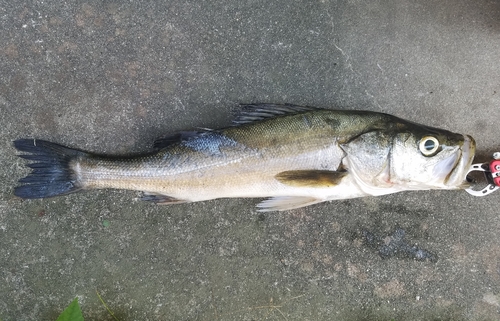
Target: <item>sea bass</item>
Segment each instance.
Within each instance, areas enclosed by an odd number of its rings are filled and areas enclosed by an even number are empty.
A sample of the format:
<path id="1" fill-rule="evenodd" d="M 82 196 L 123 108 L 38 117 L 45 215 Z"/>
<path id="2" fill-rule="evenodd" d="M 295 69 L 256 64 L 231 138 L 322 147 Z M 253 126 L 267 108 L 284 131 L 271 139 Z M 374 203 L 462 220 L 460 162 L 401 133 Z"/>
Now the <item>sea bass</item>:
<path id="1" fill-rule="evenodd" d="M 290 105 L 243 105 L 233 121 L 233 126 L 217 130 L 188 131 L 157 139 L 152 153 L 128 157 L 101 156 L 69 148 L 43 140 L 25 139 L 15 140 L 14 146 L 24 153 L 19 156 L 34 162 L 27 165 L 33 170 L 28 176 L 20 180 L 21 185 L 15 188 L 14 194 L 25 199 L 44 198 L 67 194 L 82 190 L 110 188 L 143 191 L 142 200 L 163 204 L 193 202 L 222 198 L 268 198 L 257 205 L 260 211 L 288 210 L 326 201 L 388 194 L 408 190 L 461 189 L 466 187 L 466 175 L 475 154 L 475 142 L 472 137 L 414 123 L 387 114 L 365 111 L 330 110 Z"/>

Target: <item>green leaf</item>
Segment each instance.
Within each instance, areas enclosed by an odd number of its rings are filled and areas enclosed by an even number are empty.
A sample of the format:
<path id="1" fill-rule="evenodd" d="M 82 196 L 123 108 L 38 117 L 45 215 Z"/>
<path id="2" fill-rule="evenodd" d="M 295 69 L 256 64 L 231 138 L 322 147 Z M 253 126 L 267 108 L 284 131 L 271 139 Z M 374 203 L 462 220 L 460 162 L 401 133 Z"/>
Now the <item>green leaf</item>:
<path id="1" fill-rule="evenodd" d="M 56 321 L 84 321 L 82 313 L 80 307 L 78 303 L 78 298 L 75 298 L 71 303 L 60 315 Z"/>

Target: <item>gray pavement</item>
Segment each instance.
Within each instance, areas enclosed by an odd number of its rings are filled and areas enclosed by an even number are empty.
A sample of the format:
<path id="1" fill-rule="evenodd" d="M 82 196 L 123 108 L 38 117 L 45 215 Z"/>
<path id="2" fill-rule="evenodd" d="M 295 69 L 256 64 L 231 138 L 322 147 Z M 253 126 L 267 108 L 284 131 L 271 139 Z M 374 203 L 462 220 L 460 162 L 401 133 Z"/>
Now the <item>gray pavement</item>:
<path id="1" fill-rule="evenodd" d="M 476 199 L 461 191 L 408 192 L 390 196 L 333 202 L 287 212 L 258 214 L 254 206 L 259 200 L 222 200 L 162 207 L 136 201 L 137 193 L 121 191 L 94 191 L 46 200 L 22 201 L 11 194 L 17 180 L 28 172 L 11 145 L 14 138 L 35 137 L 99 153 L 130 153 L 148 150 L 156 136 L 196 127 L 221 127 L 229 124 L 231 111 L 240 103 L 264 102 L 301 104 L 322 107 L 382 111 L 415 121 L 473 135 L 483 156 L 500 147 L 498 139 L 500 95 L 500 2 L 491 0 L 341 1 L 128 1 L 0 1 L 0 244 L 0 320 L 52 320 L 77 296 L 87 320 L 113 320 L 98 298 L 97 292 L 120 320 L 500 320 L 500 221 L 497 210 L 500 193 Z"/>

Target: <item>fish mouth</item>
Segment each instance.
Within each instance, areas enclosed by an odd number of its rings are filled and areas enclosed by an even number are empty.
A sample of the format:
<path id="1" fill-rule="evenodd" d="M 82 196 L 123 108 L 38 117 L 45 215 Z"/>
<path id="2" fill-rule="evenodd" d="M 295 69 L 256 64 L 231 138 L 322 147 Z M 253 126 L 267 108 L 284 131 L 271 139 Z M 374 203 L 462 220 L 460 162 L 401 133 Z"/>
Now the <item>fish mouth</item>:
<path id="1" fill-rule="evenodd" d="M 466 180 L 466 175 L 472 164 L 473 159 L 475 155 L 476 144 L 474 139 L 468 135 L 463 135 L 464 139 L 462 146 L 459 147 L 459 153 L 456 154 L 440 162 L 437 167 L 445 168 L 449 168 L 451 164 L 452 168 L 451 171 L 446 176 L 443 181 L 443 183 L 447 189 L 458 189 L 467 187 Z"/>

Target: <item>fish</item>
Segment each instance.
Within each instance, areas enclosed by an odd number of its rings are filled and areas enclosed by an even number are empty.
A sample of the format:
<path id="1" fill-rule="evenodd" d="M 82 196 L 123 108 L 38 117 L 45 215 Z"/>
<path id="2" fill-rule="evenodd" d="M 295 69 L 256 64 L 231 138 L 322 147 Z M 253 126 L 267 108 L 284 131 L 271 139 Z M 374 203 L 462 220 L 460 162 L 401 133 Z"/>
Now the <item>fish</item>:
<path id="1" fill-rule="evenodd" d="M 23 154 L 18 155 L 31 162 L 26 165 L 33 171 L 19 181 L 20 185 L 14 189 L 14 194 L 23 199 L 35 199 L 53 197 L 90 189 L 120 189 L 142 191 L 142 200 L 164 205 L 194 202 L 223 198 L 266 198 L 256 205 L 258 211 L 280 211 L 294 209 L 327 201 L 382 195 L 411 190 L 446 190 L 463 189 L 467 187 L 466 175 L 475 154 L 475 141 L 471 136 L 410 122 L 389 114 L 367 111 L 326 109 L 285 104 L 244 104 L 235 115 L 231 126 L 217 130 L 205 129 L 180 132 L 158 138 L 149 153 L 127 156 L 99 155 L 38 139 L 19 139 L 14 141 L 15 148 Z"/>

